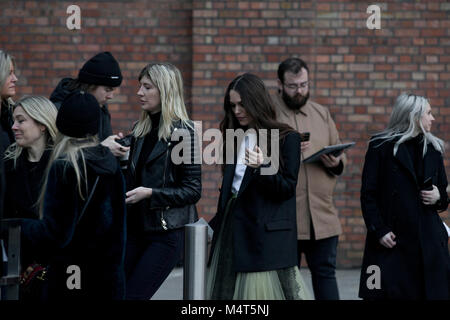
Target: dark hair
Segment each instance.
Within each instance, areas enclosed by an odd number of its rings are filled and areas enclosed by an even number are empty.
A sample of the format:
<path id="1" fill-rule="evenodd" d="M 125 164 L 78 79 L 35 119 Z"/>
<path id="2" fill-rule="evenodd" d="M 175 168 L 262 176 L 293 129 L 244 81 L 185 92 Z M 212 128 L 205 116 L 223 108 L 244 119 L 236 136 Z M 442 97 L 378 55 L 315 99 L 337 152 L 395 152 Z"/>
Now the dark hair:
<path id="1" fill-rule="evenodd" d="M 261 79 L 255 75 L 249 73 L 245 73 L 232 81 L 227 88 L 224 99 L 224 107 L 225 115 L 220 124 L 220 128 L 222 132 L 223 140 L 223 159 L 226 159 L 226 129 L 237 129 L 242 128 L 232 111 L 232 106 L 230 100 L 230 90 L 235 90 L 240 96 L 242 105 L 253 123 L 253 127 L 257 131 L 260 129 L 268 129 L 268 141 L 271 141 L 271 129 L 279 129 L 280 143 L 289 132 L 294 131 L 289 125 L 276 121 L 276 114 L 274 104 L 266 87 Z M 270 142 L 267 151 L 270 155 Z M 225 160 L 222 168 L 222 170 L 225 166 Z M 282 164 L 281 158 L 279 163 Z"/>
<path id="2" fill-rule="evenodd" d="M 90 93 L 95 90 L 98 86 L 99 85 L 94 84 L 90 84 L 82 82 L 77 78 L 75 79 L 73 79 L 68 83 L 67 88 L 70 91 L 83 91 L 89 93 Z"/>
<path id="3" fill-rule="evenodd" d="M 278 79 L 282 82 L 280 83 L 284 83 L 284 76 L 286 72 L 291 72 L 295 74 L 297 74 L 303 67 L 309 74 L 309 70 L 306 63 L 301 59 L 299 58 L 289 58 L 280 63 L 277 73 L 278 77 Z"/>

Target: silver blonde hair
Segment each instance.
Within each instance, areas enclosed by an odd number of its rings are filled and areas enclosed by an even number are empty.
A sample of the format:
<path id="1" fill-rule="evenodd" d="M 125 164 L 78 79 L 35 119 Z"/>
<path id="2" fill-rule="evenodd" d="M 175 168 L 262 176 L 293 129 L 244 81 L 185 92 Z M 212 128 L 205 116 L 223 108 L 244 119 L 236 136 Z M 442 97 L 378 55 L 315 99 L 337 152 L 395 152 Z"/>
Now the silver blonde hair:
<path id="1" fill-rule="evenodd" d="M 15 68 L 15 62 L 14 57 L 13 57 L 5 51 L 4 51 L 0 49 L 0 89 L 2 88 L 5 83 L 7 78 L 8 78 L 10 71 L 11 63 Z M 13 100 L 10 98 L 6 99 L 4 102 L 2 98 L 2 104 L 5 102 L 10 108 L 14 104 Z"/>
<path id="2" fill-rule="evenodd" d="M 43 216 L 43 210 L 44 198 L 48 180 L 48 174 L 52 165 L 56 161 L 65 161 L 65 168 L 71 167 L 74 169 L 77 181 L 76 189 L 77 189 L 81 199 L 84 199 L 88 192 L 87 178 L 87 171 L 85 159 L 83 151 L 84 148 L 95 146 L 99 144 L 97 136 L 88 136 L 84 138 L 74 138 L 58 133 L 55 145 L 46 170 L 46 175 L 39 199 L 40 208 L 39 212 L 41 219 Z M 84 181 L 84 187 L 83 184 L 83 179 Z"/>
<path id="3" fill-rule="evenodd" d="M 174 121 L 181 120 L 187 127 L 193 127 L 189 124 L 189 120 L 184 101 L 183 82 L 181 72 L 173 65 L 169 63 L 150 63 L 141 72 L 139 76 L 139 82 L 143 77 L 147 77 L 158 89 L 160 93 L 161 107 L 161 121 L 158 132 L 158 138 L 168 140 L 171 134 Z M 150 116 L 148 112 L 143 110 L 139 120 L 134 128 L 133 133 L 136 138 L 142 137 L 149 133 L 152 125 Z"/>
<path id="4" fill-rule="evenodd" d="M 400 138 L 395 143 L 393 152 L 395 156 L 400 145 L 400 144 L 414 137 L 419 133 L 422 133 L 424 138 L 423 156 L 425 156 L 427 149 L 427 144 L 431 143 L 438 152 L 443 153 L 444 151 L 444 142 L 429 132 L 426 132 L 422 125 L 421 120 L 422 115 L 425 113 L 426 107 L 429 103 L 427 99 L 424 97 L 412 94 L 403 93 L 396 99 L 389 122 L 388 127 L 370 141 L 383 140 L 378 146 L 385 142 Z"/>
<path id="5" fill-rule="evenodd" d="M 56 137 L 58 131 L 56 125 L 57 109 L 53 103 L 48 99 L 42 96 L 25 96 L 15 103 L 13 108 L 22 107 L 28 116 L 38 124 L 44 125 L 46 129 L 45 132 L 47 138 L 46 143 L 46 148 L 51 149 L 55 141 Z M 9 146 L 5 153 L 5 159 L 14 159 L 14 168 L 16 165 L 16 161 L 24 149 L 15 142 Z"/>

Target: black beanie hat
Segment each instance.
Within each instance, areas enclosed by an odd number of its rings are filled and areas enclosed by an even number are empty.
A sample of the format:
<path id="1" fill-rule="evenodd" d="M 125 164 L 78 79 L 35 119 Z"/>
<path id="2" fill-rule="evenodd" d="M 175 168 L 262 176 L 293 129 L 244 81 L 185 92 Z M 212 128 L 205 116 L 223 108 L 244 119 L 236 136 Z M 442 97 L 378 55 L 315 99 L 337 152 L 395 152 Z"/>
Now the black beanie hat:
<path id="1" fill-rule="evenodd" d="M 78 81 L 89 84 L 101 85 L 111 87 L 119 87 L 122 81 L 122 76 L 120 68 L 118 63 L 115 59 L 110 52 L 103 52 L 96 55 L 86 62 L 80 70 L 78 76 Z"/>
<path id="2" fill-rule="evenodd" d="M 61 133 L 67 136 L 78 138 L 82 138 L 91 135 L 95 135 L 99 132 L 100 114 L 100 106 L 95 97 L 91 94 L 80 91 L 75 91 L 64 99 L 58 112 L 56 120 L 56 126 Z"/>

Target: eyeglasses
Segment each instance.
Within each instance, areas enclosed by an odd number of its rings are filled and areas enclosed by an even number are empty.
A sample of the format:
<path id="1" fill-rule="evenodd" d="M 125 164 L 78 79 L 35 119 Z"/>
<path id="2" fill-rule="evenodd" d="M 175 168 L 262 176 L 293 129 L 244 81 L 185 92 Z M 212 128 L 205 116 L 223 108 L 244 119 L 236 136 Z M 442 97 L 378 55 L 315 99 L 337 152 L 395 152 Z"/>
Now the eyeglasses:
<path id="1" fill-rule="evenodd" d="M 300 85 L 294 84 L 285 84 L 287 85 L 283 84 L 283 86 L 284 86 L 290 90 L 298 90 L 299 88 L 303 89 L 309 87 L 309 81 L 304 82 L 300 83 Z"/>

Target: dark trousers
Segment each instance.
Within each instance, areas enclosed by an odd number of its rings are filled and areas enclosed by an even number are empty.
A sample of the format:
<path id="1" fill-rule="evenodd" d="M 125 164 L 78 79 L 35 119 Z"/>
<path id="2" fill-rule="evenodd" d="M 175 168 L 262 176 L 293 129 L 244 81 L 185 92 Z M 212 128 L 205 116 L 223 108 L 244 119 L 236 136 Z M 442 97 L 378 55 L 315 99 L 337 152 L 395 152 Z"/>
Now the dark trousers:
<path id="1" fill-rule="evenodd" d="M 328 238 L 319 240 L 298 240 L 299 262 L 299 267 L 301 262 L 301 253 L 305 253 L 306 261 L 311 272 L 313 289 L 316 300 L 339 300 L 339 295 L 335 273 L 336 265 L 336 256 L 338 240 L 338 236 Z"/>
<path id="2" fill-rule="evenodd" d="M 126 300 L 149 300 L 158 289 L 179 261 L 184 248 L 184 228 L 162 232 L 152 232 L 138 236 L 129 234 L 127 242 L 127 249 L 125 261 L 126 283 Z"/>

